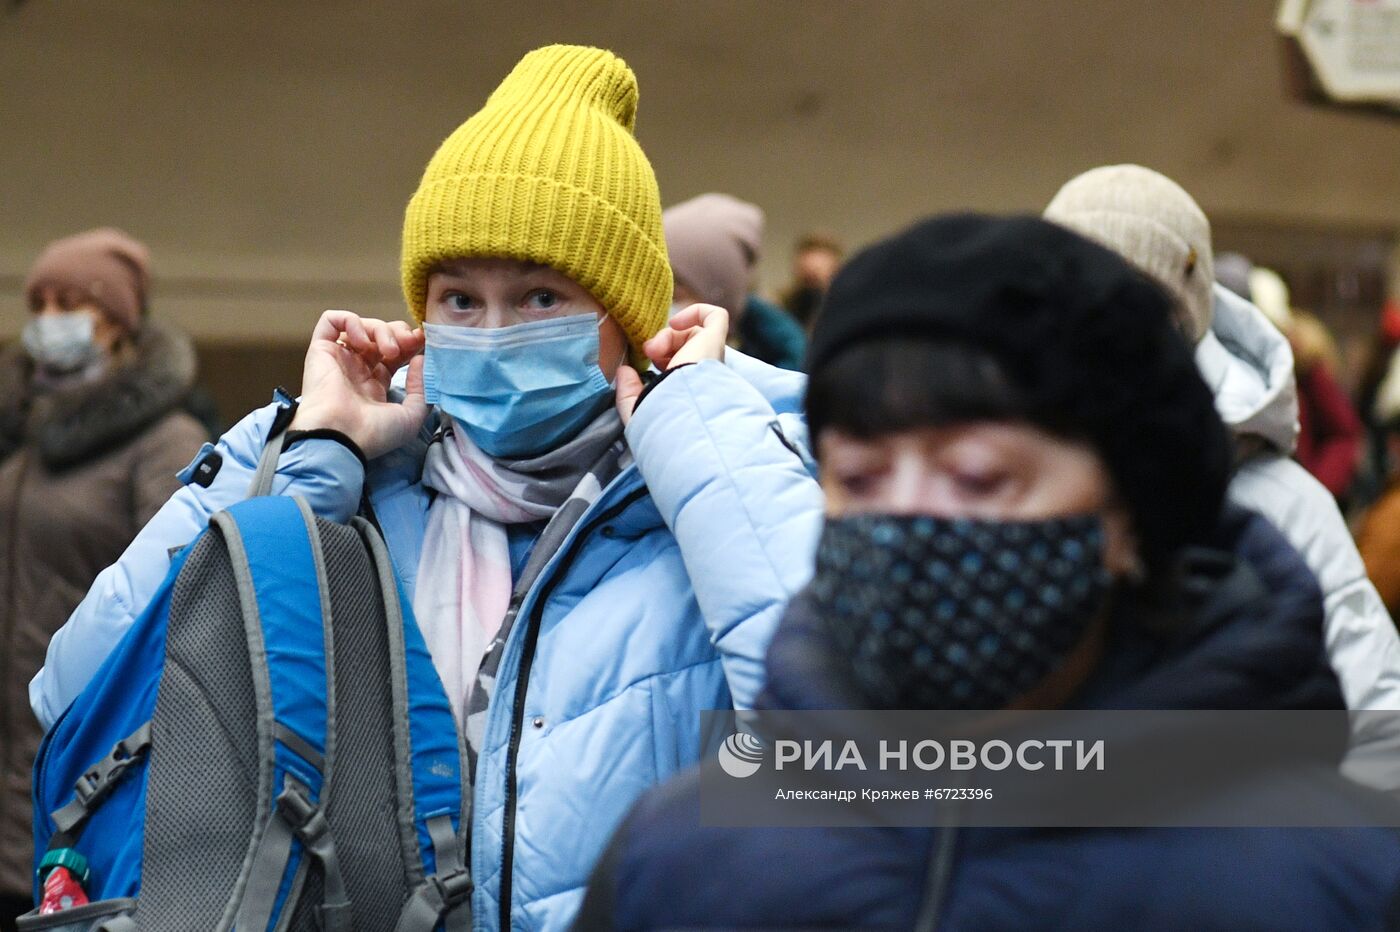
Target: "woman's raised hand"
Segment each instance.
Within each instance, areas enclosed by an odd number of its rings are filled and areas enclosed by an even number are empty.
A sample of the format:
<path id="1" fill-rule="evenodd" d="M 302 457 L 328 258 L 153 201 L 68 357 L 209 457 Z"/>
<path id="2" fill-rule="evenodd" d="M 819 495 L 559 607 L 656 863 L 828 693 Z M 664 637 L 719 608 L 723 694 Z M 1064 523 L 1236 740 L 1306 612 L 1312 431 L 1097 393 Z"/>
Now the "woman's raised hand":
<path id="1" fill-rule="evenodd" d="M 328 429 L 338 430 L 356 443 L 367 458 L 372 459 L 405 444 L 421 426 L 428 410 L 423 393 L 422 364 L 423 332 L 403 322 L 364 318 L 345 310 L 326 310 L 317 322 L 305 359 L 300 406 L 289 428 L 297 430 Z M 402 403 L 388 402 L 387 394 L 394 372 L 408 364 L 407 393 Z"/>
<path id="2" fill-rule="evenodd" d="M 643 350 L 656 367 L 663 371 L 706 359 L 723 360 L 729 331 L 729 313 L 721 307 L 705 304 L 693 304 L 674 316 L 666 327 L 643 345 Z M 617 408 L 625 426 L 629 421 L 644 387 L 639 374 L 630 366 L 622 365 L 617 372 Z"/>

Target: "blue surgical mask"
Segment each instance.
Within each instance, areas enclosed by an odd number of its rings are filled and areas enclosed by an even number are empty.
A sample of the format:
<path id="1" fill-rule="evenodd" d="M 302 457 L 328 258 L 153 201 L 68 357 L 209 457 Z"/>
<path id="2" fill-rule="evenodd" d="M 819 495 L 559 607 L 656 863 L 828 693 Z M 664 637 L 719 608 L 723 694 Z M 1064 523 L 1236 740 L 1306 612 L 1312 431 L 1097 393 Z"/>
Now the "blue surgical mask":
<path id="1" fill-rule="evenodd" d="M 606 407 L 613 390 L 599 367 L 599 319 L 592 313 L 530 322 L 502 328 L 483 328 L 425 324 L 424 381 L 426 400 L 451 417 L 481 451 L 498 458 L 519 458 L 554 450 L 570 439 Z"/>

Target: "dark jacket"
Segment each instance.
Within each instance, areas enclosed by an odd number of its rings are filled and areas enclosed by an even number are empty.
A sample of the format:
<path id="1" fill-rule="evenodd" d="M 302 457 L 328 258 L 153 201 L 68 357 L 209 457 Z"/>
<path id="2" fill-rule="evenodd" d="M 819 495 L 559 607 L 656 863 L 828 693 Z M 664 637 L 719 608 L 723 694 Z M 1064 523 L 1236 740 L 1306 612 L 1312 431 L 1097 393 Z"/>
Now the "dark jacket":
<path id="1" fill-rule="evenodd" d="M 735 329 L 737 347 L 741 352 L 783 369 L 800 371 L 806 349 L 806 335 L 799 323 L 784 309 L 766 301 L 755 294 L 750 294 Z"/>
<path id="2" fill-rule="evenodd" d="M 205 439 L 199 423 L 179 409 L 195 378 L 195 353 L 187 339 L 148 322 L 138 337 L 131 360 L 98 381 L 78 388 L 31 398 L 28 391 L 29 364 L 16 348 L 0 353 L 0 779 L 0 894 L 30 895 L 32 811 L 29 794 L 32 760 L 43 731 L 29 709 L 28 683 L 43 664 L 50 636 L 65 622 L 101 570 L 115 562 L 139 530 L 179 486 L 175 474 L 191 460 Z"/>
<path id="3" fill-rule="evenodd" d="M 693 770 L 645 796 L 619 830 L 594 875 L 578 928 L 914 928 L 921 914 L 944 930 L 1040 929 L 1382 929 L 1400 883 L 1400 838 L 1389 829 L 724 829 L 699 827 L 698 773 Z M 1240 557 L 1194 600 L 1185 624 L 1170 636 L 1149 634 L 1118 612 L 1104 661 L 1073 705 L 1104 708 L 1341 708 L 1343 701 L 1323 650 L 1320 593 L 1300 559 L 1266 521 L 1240 512 L 1226 518 L 1218 543 Z M 768 652 L 769 682 L 761 703 L 777 708 L 842 708 L 855 702 L 821 626 L 797 600 Z"/>

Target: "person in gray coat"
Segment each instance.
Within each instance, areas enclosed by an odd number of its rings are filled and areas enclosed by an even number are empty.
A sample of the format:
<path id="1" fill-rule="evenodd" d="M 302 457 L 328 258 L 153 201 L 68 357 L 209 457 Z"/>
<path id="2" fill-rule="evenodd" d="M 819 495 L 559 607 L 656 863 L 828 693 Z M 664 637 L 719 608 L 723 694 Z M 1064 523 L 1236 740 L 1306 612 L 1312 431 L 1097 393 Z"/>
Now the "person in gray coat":
<path id="1" fill-rule="evenodd" d="M 1290 345 L 1258 308 L 1214 281 L 1210 223 L 1196 201 L 1173 180 L 1139 165 L 1118 165 L 1091 169 L 1066 183 L 1048 205 L 1043 216 L 1114 249 L 1167 288 L 1177 300 L 1180 326 L 1196 344 L 1196 363 L 1215 397 L 1217 410 L 1235 436 L 1237 465 L 1227 493 L 1231 501 L 1263 515 L 1278 527 L 1316 575 L 1325 597 L 1325 645 L 1350 710 L 1400 710 L 1400 636 L 1367 572 L 1333 496 L 1292 457 L 1298 435 L 1298 405 Z M 1356 716 L 1346 770 L 1354 777 L 1382 789 L 1400 790 L 1400 735 L 1390 723 L 1394 716 Z"/>

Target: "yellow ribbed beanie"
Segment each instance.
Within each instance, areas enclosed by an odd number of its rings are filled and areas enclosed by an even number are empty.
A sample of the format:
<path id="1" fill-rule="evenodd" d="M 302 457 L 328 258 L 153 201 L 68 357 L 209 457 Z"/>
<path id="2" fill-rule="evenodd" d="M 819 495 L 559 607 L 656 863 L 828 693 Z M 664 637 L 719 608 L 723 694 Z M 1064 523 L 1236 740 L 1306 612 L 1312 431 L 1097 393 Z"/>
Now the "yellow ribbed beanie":
<path id="1" fill-rule="evenodd" d="M 640 346 L 664 326 L 673 287 L 661 220 L 660 198 L 655 174 L 633 135 L 638 96 L 635 75 L 619 57 L 600 49 L 555 44 L 526 54 L 490 97 L 484 107 L 448 137 L 430 161 L 406 211 L 402 253 L 402 283 L 411 316 L 421 323 L 425 312 L 427 274 L 436 263 L 460 257 L 501 257 L 541 263 L 559 270 L 587 289 L 622 327 L 630 343 L 634 363 L 645 361 Z"/>

